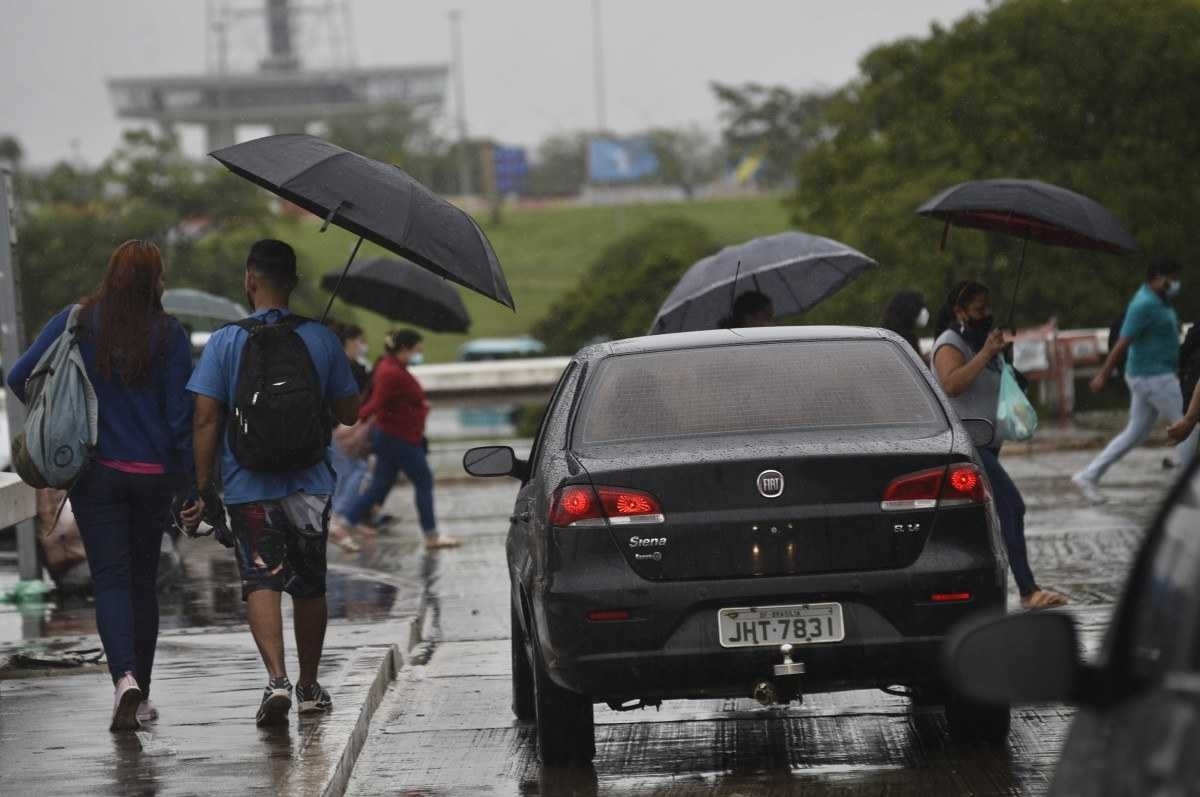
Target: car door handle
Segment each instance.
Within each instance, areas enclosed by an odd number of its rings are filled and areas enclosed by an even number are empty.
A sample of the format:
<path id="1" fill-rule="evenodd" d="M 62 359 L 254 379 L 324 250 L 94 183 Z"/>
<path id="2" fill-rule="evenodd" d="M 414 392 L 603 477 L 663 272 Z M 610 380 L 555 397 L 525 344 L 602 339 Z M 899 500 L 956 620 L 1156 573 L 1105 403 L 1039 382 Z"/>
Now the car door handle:
<path id="1" fill-rule="evenodd" d="M 532 516 L 530 511 L 524 511 L 519 513 L 511 515 L 509 518 L 510 522 L 528 523 Z"/>

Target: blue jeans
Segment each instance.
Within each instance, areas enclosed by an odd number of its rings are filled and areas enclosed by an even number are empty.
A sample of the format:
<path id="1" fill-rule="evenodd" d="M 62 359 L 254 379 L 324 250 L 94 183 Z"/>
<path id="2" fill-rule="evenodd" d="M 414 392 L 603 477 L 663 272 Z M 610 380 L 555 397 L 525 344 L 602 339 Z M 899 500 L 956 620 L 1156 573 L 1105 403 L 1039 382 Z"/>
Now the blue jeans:
<path id="1" fill-rule="evenodd" d="M 357 459 L 349 457 L 335 445 L 330 447 L 330 460 L 336 476 L 336 484 L 332 499 L 332 510 L 335 514 L 344 516 L 348 510 L 351 502 L 361 491 L 363 480 L 368 470 L 368 458 Z"/>
<path id="2" fill-rule="evenodd" d="M 159 628 L 159 610 L 156 584 L 161 538 L 170 521 L 171 486 L 167 476 L 127 474 L 96 463 L 91 465 L 69 494 L 85 548 L 94 586 L 96 622 L 114 683 L 126 672 L 133 672 L 144 694 L 148 696 Z"/>
<path id="3" fill-rule="evenodd" d="M 423 447 L 386 434 L 376 427 L 370 432 L 372 445 L 376 460 L 370 484 L 366 491 L 354 497 L 349 503 L 343 515 L 350 525 L 360 524 L 374 505 L 383 503 L 394 484 L 399 473 L 404 472 L 414 487 L 416 505 L 423 534 L 430 537 L 436 529 L 433 494 L 433 479 Z"/>
<path id="4" fill-rule="evenodd" d="M 1038 590 L 1027 556 L 1024 522 L 1026 508 L 1019 490 L 999 461 L 998 453 L 988 448 L 977 448 L 978 452 L 992 488 L 993 496 L 1009 563 L 1020 594 L 1024 597 Z"/>

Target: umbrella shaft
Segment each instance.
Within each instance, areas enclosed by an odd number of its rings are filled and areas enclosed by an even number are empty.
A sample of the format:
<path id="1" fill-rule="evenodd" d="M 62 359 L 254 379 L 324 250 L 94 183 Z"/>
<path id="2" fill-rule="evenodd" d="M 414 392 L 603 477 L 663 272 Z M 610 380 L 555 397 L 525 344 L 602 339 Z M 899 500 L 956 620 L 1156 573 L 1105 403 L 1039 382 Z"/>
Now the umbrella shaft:
<path id="1" fill-rule="evenodd" d="M 334 301 L 338 294 L 349 269 L 355 258 L 363 242 L 363 238 L 359 237 L 352 251 L 333 291 L 331 295 L 321 319 L 323 325 L 326 321 Z"/>

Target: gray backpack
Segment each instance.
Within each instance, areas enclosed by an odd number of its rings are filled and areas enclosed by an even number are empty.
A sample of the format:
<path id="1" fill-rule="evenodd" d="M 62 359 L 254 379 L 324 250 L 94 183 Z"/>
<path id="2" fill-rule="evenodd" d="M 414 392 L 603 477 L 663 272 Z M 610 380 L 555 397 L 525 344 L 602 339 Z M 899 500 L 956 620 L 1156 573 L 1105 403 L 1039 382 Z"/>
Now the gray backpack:
<path id="1" fill-rule="evenodd" d="M 26 383 L 27 415 L 22 431 L 12 440 L 12 458 L 16 471 L 27 484 L 37 488 L 70 488 L 93 457 L 98 437 L 98 406 L 96 394 L 87 374 L 78 342 L 80 305 L 75 305 L 70 311 L 65 330 L 41 357 Z"/>

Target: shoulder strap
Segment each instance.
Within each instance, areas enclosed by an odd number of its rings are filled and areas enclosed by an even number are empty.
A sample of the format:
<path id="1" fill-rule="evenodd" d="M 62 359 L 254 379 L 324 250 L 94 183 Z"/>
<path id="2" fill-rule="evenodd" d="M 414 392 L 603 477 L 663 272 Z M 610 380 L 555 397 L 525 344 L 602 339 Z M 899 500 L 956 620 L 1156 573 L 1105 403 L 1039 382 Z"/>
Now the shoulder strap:
<path id="1" fill-rule="evenodd" d="M 247 332 L 251 332 L 256 328 L 265 325 L 264 319 L 250 317 L 239 321 L 230 322 L 219 328 L 235 326 L 240 328 Z"/>

